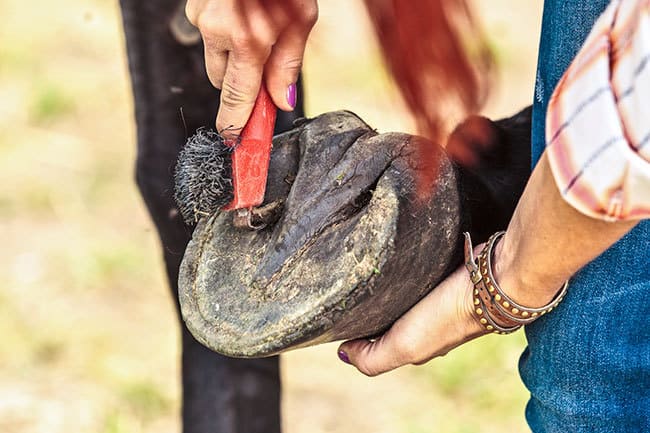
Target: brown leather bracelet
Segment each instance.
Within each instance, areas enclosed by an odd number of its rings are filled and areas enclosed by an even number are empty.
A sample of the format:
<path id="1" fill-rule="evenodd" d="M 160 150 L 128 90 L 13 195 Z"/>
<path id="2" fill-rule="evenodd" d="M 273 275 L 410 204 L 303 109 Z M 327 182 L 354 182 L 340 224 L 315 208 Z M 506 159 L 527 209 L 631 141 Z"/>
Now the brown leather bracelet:
<path id="1" fill-rule="evenodd" d="M 503 326 L 495 321 L 493 317 L 490 313 L 490 303 L 486 304 L 479 295 L 479 289 L 475 288 L 474 291 L 474 311 L 479 321 L 484 328 L 489 331 L 498 334 L 508 334 L 515 331 L 522 326 L 517 324 L 507 326 Z M 500 318 L 501 323 L 505 322 Z"/>
<path id="2" fill-rule="evenodd" d="M 485 279 L 489 279 L 488 288 L 494 288 L 495 293 L 494 298 L 495 304 L 502 314 L 512 320 L 522 324 L 526 324 L 535 320 L 539 317 L 552 311 L 563 299 L 566 294 L 568 286 L 568 280 L 562 287 L 550 302 L 545 306 L 538 308 L 531 308 L 523 306 L 510 298 L 499 286 L 492 272 L 492 251 L 505 232 L 496 232 L 490 239 L 487 246 L 484 250 L 485 254 L 479 264 L 482 274 L 484 269 L 487 274 Z"/>
<path id="3" fill-rule="evenodd" d="M 506 334 L 516 331 L 519 327 L 530 323 L 551 311 L 562 301 L 566 293 L 568 285 L 567 281 L 549 304 L 539 308 L 529 308 L 517 303 L 504 293 L 496 281 L 492 271 L 492 255 L 494 248 L 505 232 L 498 232 L 492 235 L 478 256 L 474 258 L 470 234 L 465 232 L 465 265 L 470 274 L 470 278 L 474 286 L 473 293 L 474 312 L 481 325 L 488 331 L 500 334 Z"/>

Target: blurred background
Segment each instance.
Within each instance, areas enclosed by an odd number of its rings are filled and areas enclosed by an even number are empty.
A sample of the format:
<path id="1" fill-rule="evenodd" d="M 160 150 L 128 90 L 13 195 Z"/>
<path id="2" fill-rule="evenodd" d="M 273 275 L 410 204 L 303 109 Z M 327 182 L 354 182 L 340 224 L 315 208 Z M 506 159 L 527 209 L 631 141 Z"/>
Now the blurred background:
<path id="1" fill-rule="evenodd" d="M 63 432 L 179 432 L 179 349 L 175 311 L 164 278 L 160 247 L 133 180 L 135 141 L 132 103 L 117 1 L 101 0 L 34 1 L 0 0 L 0 433 Z M 378 378 L 366 378 L 336 359 L 336 344 L 298 350 L 282 357 L 284 393 L 283 414 L 285 432 L 329 432 L 390 433 L 526 431 L 523 412 L 527 395 L 517 376 L 517 359 L 526 342 L 522 333 L 507 337 L 484 337 L 422 367 L 408 367 Z M 307 52 L 305 70 L 308 115 L 344 108 L 352 110 L 381 131 L 413 129 L 383 69 L 359 0 L 322 0 L 320 17 Z M 485 114 L 494 117 L 510 114 L 531 102 L 542 2 L 494 0 L 483 2 L 474 1 L 498 69 Z"/>

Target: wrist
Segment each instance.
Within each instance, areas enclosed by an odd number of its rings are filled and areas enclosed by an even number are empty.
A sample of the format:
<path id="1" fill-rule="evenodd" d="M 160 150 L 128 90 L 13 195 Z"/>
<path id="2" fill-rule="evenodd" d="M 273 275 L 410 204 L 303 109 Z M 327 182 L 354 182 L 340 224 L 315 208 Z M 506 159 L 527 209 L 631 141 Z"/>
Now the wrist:
<path id="1" fill-rule="evenodd" d="M 518 243 L 524 240 L 515 239 L 508 231 L 502 240 L 495 246 L 493 256 L 493 273 L 496 280 L 504 292 L 519 304 L 533 308 L 548 304 L 553 298 L 562 285 L 564 281 L 545 274 L 541 268 L 518 261 Z"/>

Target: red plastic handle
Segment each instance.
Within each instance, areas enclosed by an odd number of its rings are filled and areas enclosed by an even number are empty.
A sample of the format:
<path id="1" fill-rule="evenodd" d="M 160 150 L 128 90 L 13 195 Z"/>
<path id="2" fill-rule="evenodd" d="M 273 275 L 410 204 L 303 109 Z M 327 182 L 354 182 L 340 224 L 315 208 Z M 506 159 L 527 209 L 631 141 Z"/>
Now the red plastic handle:
<path id="1" fill-rule="evenodd" d="M 229 210 L 254 207 L 259 205 L 263 202 L 266 186 L 272 141 L 276 117 L 276 107 L 263 84 L 258 95 L 251 115 L 246 125 L 242 131 L 239 143 L 232 153 L 232 175 L 234 194 L 234 200 L 222 209 Z"/>

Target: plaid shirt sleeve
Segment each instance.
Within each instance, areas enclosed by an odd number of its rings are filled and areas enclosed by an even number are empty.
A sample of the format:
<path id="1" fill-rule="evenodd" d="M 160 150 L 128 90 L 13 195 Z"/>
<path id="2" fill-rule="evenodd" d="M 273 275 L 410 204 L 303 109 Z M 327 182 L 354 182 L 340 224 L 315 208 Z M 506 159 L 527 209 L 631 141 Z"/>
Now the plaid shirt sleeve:
<path id="1" fill-rule="evenodd" d="M 547 154 L 556 183 L 564 199 L 577 210 L 591 217 L 612 221 L 650 218 L 650 64 L 650 0 L 614 0 L 596 23 L 580 51 L 558 84 L 549 103 L 546 121 Z"/>

